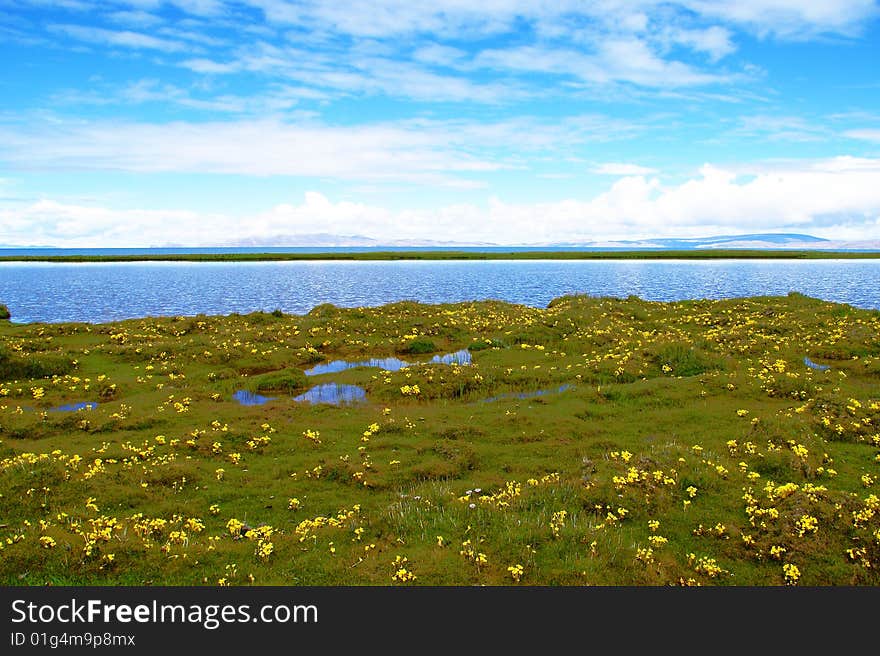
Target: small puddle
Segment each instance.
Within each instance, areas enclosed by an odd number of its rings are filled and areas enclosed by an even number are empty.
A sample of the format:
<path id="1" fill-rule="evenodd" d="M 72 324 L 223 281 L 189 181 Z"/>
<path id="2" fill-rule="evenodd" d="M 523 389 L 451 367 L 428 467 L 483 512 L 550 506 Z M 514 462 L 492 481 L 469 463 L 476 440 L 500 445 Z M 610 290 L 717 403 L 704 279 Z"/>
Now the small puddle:
<path id="1" fill-rule="evenodd" d="M 366 393 L 364 389 L 358 386 L 332 383 L 317 385 L 306 392 L 292 399 L 297 402 L 308 402 L 314 404 L 320 403 L 338 405 L 361 402 L 366 400 Z"/>
<path id="2" fill-rule="evenodd" d="M 249 406 L 255 406 L 264 404 L 276 398 L 277 397 L 268 397 L 245 390 L 238 390 L 233 395 L 233 399 L 237 401 L 242 405 Z"/>
<path id="3" fill-rule="evenodd" d="M 814 362 L 808 357 L 804 357 L 804 364 L 808 367 L 815 370 L 822 371 L 826 371 L 830 369 L 829 365 L 818 364 Z"/>
<path id="4" fill-rule="evenodd" d="M 470 351 L 465 349 L 441 356 L 434 356 L 429 362 L 433 364 L 460 365 L 470 365 L 472 361 Z"/>
<path id="5" fill-rule="evenodd" d="M 98 403 L 94 402 L 79 402 L 81 403 L 66 404 L 51 408 L 50 411 L 65 412 L 74 412 L 82 410 L 92 410 L 98 408 Z"/>
<path id="6" fill-rule="evenodd" d="M 573 388 L 573 385 L 569 384 L 564 384 L 555 390 L 549 389 L 544 389 L 531 392 L 507 393 L 484 399 L 480 401 L 484 403 L 489 402 L 493 402 L 505 399 L 515 399 L 522 400 L 542 396 L 553 393 L 561 393 Z"/>
<path id="7" fill-rule="evenodd" d="M 321 364 L 305 371 L 306 376 L 327 374 L 328 373 L 338 373 L 352 368 L 363 367 L 373 367 L 394 372 L 409 366 L 409 363 L 394 357 L 386 358 L 374 358 L 369 360 L 354 362 L 343 360 L 336 360 L 325 364 Z"/>
<path id="8" fill-rule="evenodd" d="M 419 364 L 405 361 L 395 357 L 373 358 L 368 360 L 358 361 L 337 360 L 324 364 L 320 364 L 304 372 L 307 376 L 320 375 L 331 373 L 338 373 L 350 369 L 360 367 L 372 367 L 387 371 L 395 372 L 407 367 Z M 435 356 L 427 363 L 431 364 L 462 365 L 468 365 L 472 362 L 470 353 L 467 349 L 448 354 Z"/>

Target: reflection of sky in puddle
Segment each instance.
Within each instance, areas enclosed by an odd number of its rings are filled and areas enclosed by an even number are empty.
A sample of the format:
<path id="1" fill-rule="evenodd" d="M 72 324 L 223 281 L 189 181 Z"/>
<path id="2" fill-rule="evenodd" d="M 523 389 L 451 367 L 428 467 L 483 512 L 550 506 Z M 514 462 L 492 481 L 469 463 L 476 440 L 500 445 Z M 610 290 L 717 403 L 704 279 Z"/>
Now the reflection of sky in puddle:
<path id="1" fill-rule="evenodd" d="M 366 394 L 364 389 L 358 386 L 329 383 L 316 386 L 301 395 L 294 397 L 293 401 L 302 402 L 307 402 L 315 404 L 321 403 L 338 405 L 366 401 Z"/>
<path id="2" fill-rule="evenodd" d="M 808 367 L 820 371 L 827 371 L 831 367 L 828 365 L 824 365 L 813 362 L 809 357 L 804 357 L 804 364 Z"/>
<path id="3" fill-rule="evenodd" d="M 94 402 L 81 402 L 79 403 L 66 404 L 51 408 L 51 411 L 70 412 L 75 412 L 81 410 L 92 410 L 98 408 L 98 403 Z"/>
<path id="4" fill-rule="evenodd" d="M 245 390 L 240 390 L 233 393 L 233 398 L 241 404 L 241 405 L 250 406 L 262 405 L 269 401 L 274 400 L 275 397 L 267 397 Z"/>
<path id="5" fill-rule="evenodd" d="M 352 362 L 344 360 L 337 360 L 324 364 L 319 364 L 312 368 L 305 371 L 306 376 L 319 375 L 330 373 L 338 373 L 345 370 L 358 367 L 375 367 L 389 371 L 397 371 L 405 367 L 409 364 L 393 356 L 388 358 L 375 358 L 365 361 Z"/>
<path id="6" fill-rule="evenodd" d="M 454 364 L 461 365 L 467 365 L 471 364 L 471 353 L 467 350 L 459 350 L 459 351 L 441 356 L 435 356 L 428 362 L 436 364 L 445 364 L 450 365 Z"/>
<path id="7" fill-rule="evenodd" d="M 307 376 L 337 373 L 349 369 L 359 367 L 373 367 L 388 371 L 398 371 L 403 368 L 417 364 L 404 361 L 395 357 L 375 358 L 362 361 L 337 360 L 327 363 L 318 365 L 304 372 Z M 447 364 L 468 365 L 472 362 L 470 352 L 466 350 L 461 350 L 454 353 L 435 356 L 428 362 L 432 364 Z"/>
<path id="8" fill-rule="evenodd" d="M 573 388 L 573 385 L 567 383 L 554 390 L 543 389 L 531 392 L 507 393 L 483 399 L 480 402 L 492 402 L 504 399 L 515 399 L 522 400 L 546 395 L 552 393 L 561 393 Z"/>

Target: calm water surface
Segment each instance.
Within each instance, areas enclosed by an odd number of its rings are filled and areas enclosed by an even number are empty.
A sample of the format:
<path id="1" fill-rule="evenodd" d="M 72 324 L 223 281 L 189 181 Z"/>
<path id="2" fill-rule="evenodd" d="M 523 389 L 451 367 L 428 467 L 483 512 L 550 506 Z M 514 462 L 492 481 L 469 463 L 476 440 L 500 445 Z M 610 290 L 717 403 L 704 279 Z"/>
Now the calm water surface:
<path id="1" fill-rule="evenodd" d="M 407 362 L 395 357 L 387 357 L 385 358 L 372 358 L 368 360 L 358 361 L 337 360 L 315 366 L 303 372 L 308 376 L 335 373 L 358 367 L 367 367 L 378 368 L 385 371 L 395 372 L 404 368 L 420 364 L 416 362 Z M 470 352 L 466 350 L 462 350 L 443 355 L 437 355 L 427 362 L 428 364 L 469 365 L 472 360 Z"/>
<path id="2" fill-rule="evenodd" d="M 714 260 L 562 261 L 530 261 L 194 262 L 57 263 L 0 262 L 0 302 L 9 306 L 15 322 L 106 321 L 146 316 L 247 313 L 259 310 L 301 314 L 324 302 L 344 307 L 371 306 L 402 300 L 436 303 L 496 299 L 539 307 L 564 294 L 625 297 L 631 295 L 657 301 L 787 294 L 794 291 L 825 300 L 848 303 L 858 307 L 880 309 L 880 260 Z"/>
<path id="3" fill-rule="evenodd" d="M 296 402 L 306 402 L 314 404 L 321 403 L 325 404 L 340 405 L 363 401 L 367 398 L 365 390 L 359 386 L 329 383 L 316 386 L 301 394 L 291 399 Z M 234 392 L 233 397 L 240 405 L 249 406 L 258 406 L 277 399 L 279 397 L 268 397 L 244 390 Z"/>
<path id="4" fill-rule="evenodd" d="M 293 401 L 300 402 L 307 402 L 313 404 L 321 404 L 344 405 L 365 401 L 366 399 L 366 393 L 364 389 L 358 386 L 345 384 L 328 383 L 328 384 L 317 385 L 306 392 L 293 398 Z"/>
<path id="5" fill-rule="evenodd" d="M 246 390 L 238 390 L 232 395 L 234 400 L 238 401 L 240 405 L 249 406 L 253 406 L 262 405 L 270 401 L 275 400 L 276 397 L 268 397 Z"/>
<path id="6" fill-rule="evenodd" d="M 572 384 L 564 384 L 554 389 L 543 389 L 530 392 L 526 392 L 506 393 L 480 400 L 480 402 L 493 402 L 505 399 L 510 399 L 525 400 L 542 396 L 554 393 L 561 393 L 573 388 Z"/>
<path id="7" fill-rule="evenodd" d="M 75 412 L 83 410 L 92 410 L 98 408 L 98 403 L 94 402 L 77 402 L 79 403 L 74 403 L 62 405 L 52 408 L 53 411 L 70 412 Z"/>

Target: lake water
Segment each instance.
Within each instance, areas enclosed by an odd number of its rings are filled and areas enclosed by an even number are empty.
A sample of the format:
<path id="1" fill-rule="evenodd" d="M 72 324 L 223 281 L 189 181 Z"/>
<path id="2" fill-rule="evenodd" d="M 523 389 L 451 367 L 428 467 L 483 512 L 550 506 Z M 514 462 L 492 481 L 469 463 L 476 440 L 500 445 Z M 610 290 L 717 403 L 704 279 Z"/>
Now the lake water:
<path id="1" fill-rule="evenodd" d="M 416 300 L 428 303 L 496 299 L 544 308 L 552 299 L 569 293 L 623 297 L 631 295 L 658 301 L 788 294 L 791 290 L 826 300 L 848 303 L 856 307 L 880 309 L 880 259 L 860 260 L 642 260 L 568 261 L 550 260 L 446 261 L 178 262 L 60 263 L 0 262 L 0 302 L 8 306 L 15 322 L 107 321 L 144 316 L 247 313 L 259 310 L 303 314 L 322 302 L 345 307 L 373 306 L 400 300 Z"/>

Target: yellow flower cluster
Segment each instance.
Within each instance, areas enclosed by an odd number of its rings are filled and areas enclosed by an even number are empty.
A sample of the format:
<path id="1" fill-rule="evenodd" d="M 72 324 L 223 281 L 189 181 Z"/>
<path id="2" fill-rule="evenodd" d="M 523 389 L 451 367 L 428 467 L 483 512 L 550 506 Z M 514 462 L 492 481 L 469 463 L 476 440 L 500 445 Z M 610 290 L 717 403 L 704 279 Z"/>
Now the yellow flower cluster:
<path id="1" fill-rule="evenodd" d="M 507 570 L 513 580 L 518 583 L 520 582 L 524 574 L 524 569 L 523 565 L 519 564 L 515 564 L 507 567 Z"/>
<path id="2" fill-rule="evenodd" d="M 798 567 L 791 563 L 785 563 L 783 566 L 783 573 L 786 586 L 787 585 L 796 585 L 801 577 L 801 573 Z"/>
<path id="3" fill-rule="evenodd" d="M 302 432 L 302 436 L 311 442 L 317 445 L 323 444 L 320 436 L 320 432 L 315 430 L 308 429 Z"/>
<path id="4" fill-rule="evenodd" d="M 342 528 L 348 523 L 353 522 L 357 517 L 360 512 L 360 505 L 354 505 L 351 510 L 342 509 L 334 516 L 329 517 L 323 516 L 318 516 L 314 518 L 301 521 L 294 529 L 295 535 L 299 538 L 299 542 L 303 542 L 307 539 L 314 536 L 315 532 L 325 527 L 336 528 Z"/>
<path id="5" fill-rule="evenodd" d="M 568 515 L 567 510 L 559 510 L 561 511 L 554 512 L 549 523 L 552 534 L 555 538 L 559 537 L 561 529 L 565 527 L 565 521 Z"/>
<path id="6" fill-rule="evenodd" d="M 816 533 L 818 530 L 818 521 L 814 516 L 804 514 L 796 522 L 796 526 L 799 537 L 803 537 L 806 533 Z"/>
<path id="7" fill-rule="evenodd" d="M 459 554 L 472 562 L 479 567 L 488 564 L 488 559 L 485 553 L 479 552 L 475 549 L 471 540 L 467 540 L 462 542 Z"/>
<path id="8" fill-rule="evenodd" d="M 637 549 L 635 560 L 640 561 L 646 564 L 652 564 L 654 561 L 654 553 L 653 549 L 649 547 L 645 549 L 641 547 Z"/>
<path id="9" fill-rule="evenodd" d="M 692 566 L 695 571 L 711 578 L 715 578 L 722 574 L 729 574 L 730 572 L 720 567 L 715 559 L 707 556 L 700 556 L 699 558 L 693 553 L 688 553 L 688 564 Z"/>
<path id="10" fill-rule="evenodd" d="M 391 577 L 392 581 L 402 583 L 408 583 L 417 579 L 417 576 L 405 566 L 409 562 L 407 557 L 403 556 L 397 555 L 392 563 L 393 573 Z"/>
<path id="11" fill-rule="evenodd" d="M 612 477 L 612 482 L 618 490 L 622 490 L 626 487 L 635 485 L 645 487 L 653 487 L 659 485 L 672 486 L 676 484 L 676 480 L 674 477 L 674 471 L 672 477 L 659 469 L 651 471 L 645 470 L 632 466 L 627 469 L 625 475 L 617 475 Z"/>

